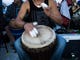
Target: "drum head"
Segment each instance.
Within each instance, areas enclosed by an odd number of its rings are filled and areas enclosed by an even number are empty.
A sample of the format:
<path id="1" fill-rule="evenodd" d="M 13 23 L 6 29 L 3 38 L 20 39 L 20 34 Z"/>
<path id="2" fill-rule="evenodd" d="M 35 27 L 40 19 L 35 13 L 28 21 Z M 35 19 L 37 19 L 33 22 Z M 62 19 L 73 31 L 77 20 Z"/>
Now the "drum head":
<path id="1" fill-rule="evenodd" d="M 47 46 L 53 42 L 54 42 L 55 38 L 56 40 L 56 35 L 54 31 L 54 29 L 53 31 L 50 27 L 42 25 L 38 25 L 36 28 L 38 29 L 39 35 L 36 37 L 32 37 L 27 33 L 24 31 L 21 37 L 21 40 L 22 44 L 23 44 L 29 48 L 41 48 Z"/>

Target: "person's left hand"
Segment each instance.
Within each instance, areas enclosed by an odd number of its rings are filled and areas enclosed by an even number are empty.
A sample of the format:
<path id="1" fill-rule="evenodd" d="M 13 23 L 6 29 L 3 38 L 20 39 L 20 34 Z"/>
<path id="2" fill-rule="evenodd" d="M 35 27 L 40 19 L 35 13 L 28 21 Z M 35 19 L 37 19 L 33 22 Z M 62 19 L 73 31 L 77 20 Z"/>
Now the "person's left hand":
<path id="1" fill-rule="evenodd" d="M 48 7 L 44 9 L 45 14 L 48 16 L 52 15 L 51 14 L 51 9 L 52 8 Z"/>

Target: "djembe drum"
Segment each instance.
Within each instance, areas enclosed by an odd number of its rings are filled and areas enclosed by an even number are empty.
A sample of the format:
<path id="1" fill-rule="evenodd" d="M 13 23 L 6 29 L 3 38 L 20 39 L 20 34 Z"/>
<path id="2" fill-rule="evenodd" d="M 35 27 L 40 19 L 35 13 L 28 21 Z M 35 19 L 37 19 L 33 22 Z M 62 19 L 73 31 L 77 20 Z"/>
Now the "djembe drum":
<path id="1" fill-rule="evenodd" d="M 33 60 L 50 60 L 50 58 L 54 50 L 54 48 L 56 44 L 56 34 L 55 33 L 50 27 L 42 25 L 39 25 L 35 28 L 37 28 L 39 33 L 37 37 L 32 37 L 27 33 L 24 31 L 21 37 L 21 41 L 23 49 L 28 53 L 29 53 L 29 54 L 32 59 Z"/>

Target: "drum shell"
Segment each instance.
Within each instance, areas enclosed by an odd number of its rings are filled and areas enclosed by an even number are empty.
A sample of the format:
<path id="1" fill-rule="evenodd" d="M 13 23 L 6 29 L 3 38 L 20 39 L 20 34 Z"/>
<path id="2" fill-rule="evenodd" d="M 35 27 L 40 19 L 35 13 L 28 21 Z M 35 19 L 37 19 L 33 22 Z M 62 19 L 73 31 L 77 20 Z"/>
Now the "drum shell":
<path id="1" fill-rule="evenodd" d="M 56 36 L 55 31 L 53 31 L 50 27 L 42 25 L 37 25 L 39 26 L 36 26 L 37 31 L 38 29 L 39 35 L 36 37 L 31 37 L 28 33 L 24 32 L 23 33 L 21 38 L 22 40 L 21 41 L 23 49 L 27 52 L 32 59 L 33 60 L 50 60 L 50 58 L 55 49 L 56 41 Z"/>
<path id="2" fill-rule="evenodd" d="M 21 42 L 22 46 L 23 49 L 28 53 L 32 60 L 50 60 L 51 56 L 55 49 L 57 43 L 56 38 L 54 42 L 53 42 L 49 45 L 42 48 L 30 48 L 26 46 Z"/>

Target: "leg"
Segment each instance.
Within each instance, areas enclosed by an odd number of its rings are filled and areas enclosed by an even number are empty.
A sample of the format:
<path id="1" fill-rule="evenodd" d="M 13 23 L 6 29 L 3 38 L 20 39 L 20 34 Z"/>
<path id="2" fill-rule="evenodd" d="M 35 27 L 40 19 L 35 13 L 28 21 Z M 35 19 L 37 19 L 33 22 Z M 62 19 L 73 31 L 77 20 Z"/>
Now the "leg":
<path id="1" fill-rule="evenodd" d="M 15 41 L 14 46 L 19 56 L 20 60 L 30 60 L 30 58 L 28 54 L 22 49 L 21 43 L 21 39 L 19 38 Z"/>
<path id="2" fill-rule="evenodd" d="M 66 45 L 66 40 L 60 36 L 57 35 L 57 45 L 55 50 L 51 58 L 51 60 L 61 60 L 62 54 Z"/>

